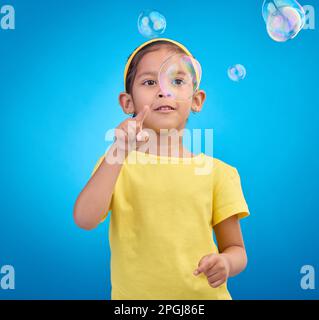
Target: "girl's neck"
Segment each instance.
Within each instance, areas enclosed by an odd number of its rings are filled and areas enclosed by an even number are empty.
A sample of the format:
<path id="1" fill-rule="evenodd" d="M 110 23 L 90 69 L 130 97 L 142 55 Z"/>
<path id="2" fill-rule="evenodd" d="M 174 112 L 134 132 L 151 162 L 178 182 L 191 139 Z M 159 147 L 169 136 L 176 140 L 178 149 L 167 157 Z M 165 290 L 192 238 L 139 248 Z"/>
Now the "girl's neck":
<path id="1" fill-rule="evenodd" d="M 174 157 L 181 157 L 179 158 L 188 157 L 192 157 L 193 155 L 191 152 L 186 149 L 183 145 L 183 136 L 175 134 L 172 134 L 172 133 L 168 135 L 162 134 L 157 133 L 157 137 L 156 142 L 152 141 L 150 141 L 148 145 L 149 146 L 148 150 L 144 153 L 149 154 L 151 154 L 159 156 Z"/>

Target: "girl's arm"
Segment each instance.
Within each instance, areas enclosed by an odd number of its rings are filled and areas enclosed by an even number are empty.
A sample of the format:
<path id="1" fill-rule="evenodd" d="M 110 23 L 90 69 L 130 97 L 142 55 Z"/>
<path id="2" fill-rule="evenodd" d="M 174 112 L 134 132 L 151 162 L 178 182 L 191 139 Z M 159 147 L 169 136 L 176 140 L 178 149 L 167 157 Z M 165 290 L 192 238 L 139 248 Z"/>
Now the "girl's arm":
<path id="1" fill-rule="evenodd" d="M 236 275 L 245 269 L 247 262 L 247 257 L 240 226 L 237 215 L 234 215 L 213 226 L 218 245 L 219 254 L 213 253 L 214 254 L 209 254 L 201 258 L 199 262 L 198 267 L 194 272 L 195 276 L 203 272 L 206 276 L 210 285 L 214 288 L 216 288 L 223 284 L 228 278 Z"/>
<path id="2" fill-rule="evenodd" d="M 144 144 L 147 137 L 142 132 L 143 122 L 150 110 L 148 106 L 145 106 L 137 115 L 134 119 L 129 118 L 125 120 L 116 128 L 115 133 L 116 140 L 105 155 L 105 158 L 79 195 L 74 206 L 73 216 L 76 224 L 81 228 L 88 230 L 95 228 L 100 222 L 103 216 L 109 207 L 115 185 L 124 161 L 132 147 L 129 148 L 129 144 L 135 144 L 135 148 Z M 135 124 L 135 129 L 139 130 L 129 134 L 130 124 Z M 116 164 L 112 160 L 113 156 L 116 156 Z"/>
<path id="3" fill-rule="evenodd" d="M 109 207 L 111 201 L 113 190 L 121 169 L 125 157 L 123 154 L 123 160 L 113 164 L 108 163 L 107 158 L 114 153 L 116 155 L 117 150 L 115 144 L 112 144 L 101 164 L 82 190 L 77 199 L 74 206 L 73 216 L 76 224 L 81 228 L 88 230 L 95 228 L 100 222 L 103 216 Z"/>
<path id="4" fill-rule="evenodd" d="M 230 269 L 229 270 L 229 277 L 235 276 L 245 269 L 247 262 L 247 257 L 240 225 L 237 214 L 226 219 L 220 223 L 214 226 L 214 230 L 216 237 L 220 254 L 224 256 L 228 260 Z"/>

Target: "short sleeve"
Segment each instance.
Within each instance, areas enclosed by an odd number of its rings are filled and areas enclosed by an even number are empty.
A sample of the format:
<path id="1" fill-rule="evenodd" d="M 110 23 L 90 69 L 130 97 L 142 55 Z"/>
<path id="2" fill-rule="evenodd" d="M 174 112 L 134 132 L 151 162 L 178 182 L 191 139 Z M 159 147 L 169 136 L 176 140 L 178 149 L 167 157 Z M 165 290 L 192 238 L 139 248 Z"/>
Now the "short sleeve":
<path id="1" fill-rule="evenodd" d="M 105 159 L 105 155 L 103 155 L 103 156 L 99 158 L 95 165 L 91 174 L 91 178 L 92 177 L 99 167 L 104 159 Z M 107 217 L 109 211 L 113 210 L 112 209 L 113 195 L 112 196 L 107 213 L 106 211 L 104 215 L 103 215 L 101 220 L 100 223 L 104 222 Z"/>
<path id="2" fill-rule="evenodd" d="M 218 169 L 219 173 L 215 175 L 214 187 L 213 196 L 213 211 L 212 224 L 213 226 L 234 215 L 238 215 L 238 218 L 241 219 L 250 215 L 248 207 L 242 189 L 240 177 L 237 169 L 224 163 L 218 166 L 222 167 Z"/>

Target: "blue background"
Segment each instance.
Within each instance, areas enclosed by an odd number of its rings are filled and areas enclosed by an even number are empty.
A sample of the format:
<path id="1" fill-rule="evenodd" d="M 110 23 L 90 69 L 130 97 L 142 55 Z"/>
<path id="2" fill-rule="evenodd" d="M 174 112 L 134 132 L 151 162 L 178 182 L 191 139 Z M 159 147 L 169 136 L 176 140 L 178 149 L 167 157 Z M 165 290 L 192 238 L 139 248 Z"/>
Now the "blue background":
<path id="1" fill-rule="evenodd" d="M 0 265 L 13 264 L 16 274 L 16 290 L 0 290 L 0 299 L 110 299 L 108 226 L 109 218 L 96 229 L 88 232 L 78 228 L 73 221 L 73 206 L 77 196 L 88 180 L 94 165 L 107 147 L 104 137 L 105 131 L 118 125 L 125 117 L 118 104 L 118 94 L 123 88 L 122 77 L 125 61 L 132 50 L 145 40 L 137 31 L 137 17 L 141 10 L 154 7 L 166 16 L 167 28 L 164 35 L 184 43 L 201 63 L 203 71 L 202 87 L 208 94 L 202 113 L 191 116 L 188 128 L 214 128 L 214 156 L 236 167 L 240 173 L 244 192 L 252 216 L 241 221 L 249 262 L 245 272 L 229 280 L 228 287 L 234 299 L 319 299 L 319 284 L 316 279 L 316 290 L 302 290 L 300 286 L 300 268 L 306 264 L 313 265 L 319 274 L 318 205 L 319 164 L 318 149 L 319 97 L 318 93 L 319 53 L 318 30 L 304 30 L 293 40 L 286 43 L 273 42 L 267 35 L 261 13 L 261 1 L 150 1 L 70 1 L 11 0 L 5 3 L 0 0 L 0 5 L 12 4 L 16 11 L 16 30 L 0 30 L 1 182 Z M 235 63 L 242 63 L 247 68 L 247 77 L 240 83 L 229 81 L 226 68 Z M 316 1 L 309 1 L 305 4 L 316 6 Z"/>

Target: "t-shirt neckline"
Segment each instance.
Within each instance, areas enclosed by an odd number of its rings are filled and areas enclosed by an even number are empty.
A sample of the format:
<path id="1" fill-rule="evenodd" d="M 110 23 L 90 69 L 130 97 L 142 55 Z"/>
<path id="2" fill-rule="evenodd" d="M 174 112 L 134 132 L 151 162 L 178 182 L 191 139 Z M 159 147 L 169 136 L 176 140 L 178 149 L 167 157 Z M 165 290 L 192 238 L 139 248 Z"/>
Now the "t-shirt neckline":
<path id="1" fill-rule="evenodd" d="M 148 157 L 156 159 L 168 159 L 185 161 L 185 159 L 188 160 L 196 159 L 201 157 L 203 154 L 202 152 L 192 157 L 179 157 L 169 156 L 159 155 L 151 154 L 147 154 L 144 152 L 138 150 L 134 150 L 131 152 L 135 152 L 135 153 L 145 157 Z"/>

